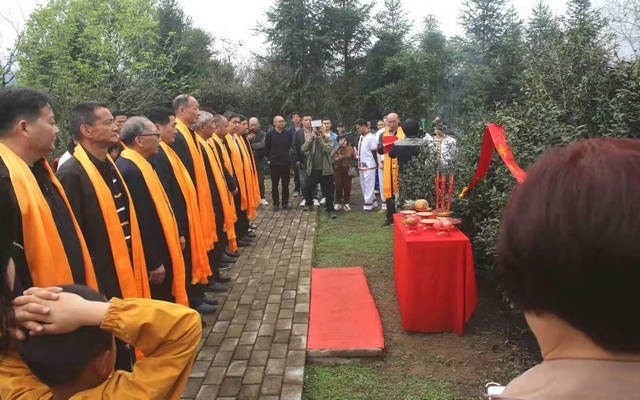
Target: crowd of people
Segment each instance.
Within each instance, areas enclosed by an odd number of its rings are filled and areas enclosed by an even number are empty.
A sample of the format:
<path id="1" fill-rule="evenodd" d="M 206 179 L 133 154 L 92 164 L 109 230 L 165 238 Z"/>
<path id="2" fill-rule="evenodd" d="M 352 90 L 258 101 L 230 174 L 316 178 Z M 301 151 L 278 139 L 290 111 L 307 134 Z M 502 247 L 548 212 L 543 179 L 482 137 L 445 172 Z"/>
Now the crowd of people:
<path id="1" fill-rule="evenodd" d="M 273 118 L 273 125 L 265 137 L 265 158 L 271 169 L 273 211 L 290 209 L 289 178 L 294 175 L 294 195 L 302 198 L 300 205 L 306 210 L 323 204 L 330 217 L 335 218 L 334 211 L 351 211 L 351 198 L 352 178 L 359 177 L 364 202 L 362 210 L 369 212 L 379 207 L 387 212 L 384 226 L 392 225 L 399 191 L 398 174 L 403 165 L 426 145 L 444 167 L 453 163 L 456 151 L 456 140 L 445 133 L 446 128 L 438 114 L 432 124 L 433 134 L 421 131 L 417 119 L 409 118 L 401 123 L 397 113 L 390 113 L 377 122 L 377 130 L 373 132 L 371 122 L 361 118 L 356 120 L 353 132 L 347 132 L 343 123 L 337 124 L 337 132 L 332 131 L 332 121 L 327 117 L 314 121 L 312 116 L 293 113 L 291 117 L 291 126 L 287 129 L 285 118 L 279 114 Z"/>
<path id="2" fill-rule="evenodd" d="M 262 154 L 270 160 L 273 206 L 277 210 L 289 208 L 289 179 L 292 164 L 307 208 L 313 206 L 319 183 L 329 212 L 349 208 L 351 178 L 358 172 L 363 190 L 365 211 L 376 207 L 375 178 L 380 172 L 381 194 L 389 216 L 394 212 L 398 172 L 423 144 L 431 142 L 443 164 L 455 142 L 422 137 L 416 120 L 409 118 L 401 123 L 393 112 L 380 122 L 377 139 L 366 120 L 356 120 L 357 136 L 346 134 L 343 126 L 333 135 L 329 119 L 315 125 L 310 115 L 299 119 L 301 127 L 286 128 L 283 116 L 273 117 L 273 129 L 262 135 L 257 120 L 227 111 L 224 115 L 200 111 L 197 99 L 184 93 L 173 100 L 173 110 L 154 108 L 139 116 L 116 119 L 104 104 L 89 101 L 77 104 L 69 113 L 70 153 L 58 161 L 56 174 L 44 158 L 53 150 L 58 130 L 50 96 L 36 89 L 15 87 L 0 90 L 0 283 L 0 399 L 138 398 L 159 399 L 180 398 L 201 337 L 201 314 L 214 312 L 217 300 L 211 293 L 224 291 L 228 279 L 220 272 L 237 260 L 238 248 L 252 245 L 257 227 L 251 223 L 260 204 L 266 202 L 260 180 Z M 636 398 L 639 389 L 636 377 L 640 368 L 637 310 L 639 304 L 634 285 L 638 277 L 638 221 L 640 148 L 637 140 L 591 139 L 549 151 L 529 169 L 528 179 L 514 191 L 505 210 L 498 245 L 499 269 L 509 298 L 521 306 L 543 352 L 544 362 L 508 385 L 497 398 Z"/>

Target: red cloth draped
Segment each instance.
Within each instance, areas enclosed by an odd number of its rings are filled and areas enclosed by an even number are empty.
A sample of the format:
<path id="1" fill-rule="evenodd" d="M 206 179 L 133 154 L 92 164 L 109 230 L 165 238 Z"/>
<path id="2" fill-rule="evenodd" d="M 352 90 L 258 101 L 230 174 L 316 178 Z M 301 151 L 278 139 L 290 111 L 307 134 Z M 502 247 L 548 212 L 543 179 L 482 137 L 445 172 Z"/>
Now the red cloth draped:
<path id="1" fill-rule="evenodd" d="M 457 228 L 452 229 L 448 236 L 439 236 L 434 229 L 411 234 L 407 233 L 408 228 L 401 221 L 402 214 L 394 214 L 394 270 L 395 286 L 403 328 L 408 331 L 433 332 L 447 332 L 452 331 L 459 335 L 463 335 L 465 323 L 469 320 L 477 304 L 477 296 L 474 263 L 470 240 Z"/>
<path id="2" fill-rule="evenodd" d="M 468 186 L 463 189 L 459 196 L 461 198 L 465 196 L 468 191 L 476 185 L 479 181 L 483 179 L 487 172 L 489 167 L 494 149 L 496 150 L 511 173 L 518 183 L 522 183 L 526 178 L 526 172 L 519 167 L 515 161 L 513 154 L 507 142 L 503 126 L 494 124 L 487 124 L 484 133 L 479 162 L 475 173 Z"/>

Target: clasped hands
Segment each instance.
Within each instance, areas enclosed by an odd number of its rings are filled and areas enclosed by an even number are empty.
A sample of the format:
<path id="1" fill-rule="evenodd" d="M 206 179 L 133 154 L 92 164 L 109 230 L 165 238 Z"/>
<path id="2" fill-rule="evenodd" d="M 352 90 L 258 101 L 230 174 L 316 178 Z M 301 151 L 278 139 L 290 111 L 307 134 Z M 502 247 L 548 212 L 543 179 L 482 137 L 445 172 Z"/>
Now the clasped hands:
<path id="1" fill-rule="evenodd" d="M 14 325 L 11 329 L 12 336 L 18 340 L 25 340 L 27 332 L 30 335 L 53 334 L 62 334 L 71 332 L 82 326 L 99 326 L 103 319 L 110 305 L 106 302 L 88 301 L 75 294 L 65 292 L 59 287 L 51 287 L 45 288 L 33 287 L 24 291 L 22 295 L 16 298 L 12 302 L 14 310 Z"/>

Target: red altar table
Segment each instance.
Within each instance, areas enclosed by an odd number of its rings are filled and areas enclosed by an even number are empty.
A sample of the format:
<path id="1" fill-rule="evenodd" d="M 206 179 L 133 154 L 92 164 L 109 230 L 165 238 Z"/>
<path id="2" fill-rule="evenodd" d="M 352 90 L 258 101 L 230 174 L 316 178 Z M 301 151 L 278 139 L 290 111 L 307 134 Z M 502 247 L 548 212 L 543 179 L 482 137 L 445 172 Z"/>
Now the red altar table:
<path id="1" fill-rule="evenodd" d="M 457 228 L 452 229 L 448 236 L 439 236 L 434 229 L 407 234 L 408 227 L 401 223 L 401 214 L 394 214 L 394 264 L 395 286 L 402 322 L 403 329 L 410 331 L 433 332 L 447 332 L 452 331 L 459 335 L 463 335 L 464 325 L 470 317 L 477 304 L 477 296 L 475 274 L 471 245 L 469 239 Z"/>

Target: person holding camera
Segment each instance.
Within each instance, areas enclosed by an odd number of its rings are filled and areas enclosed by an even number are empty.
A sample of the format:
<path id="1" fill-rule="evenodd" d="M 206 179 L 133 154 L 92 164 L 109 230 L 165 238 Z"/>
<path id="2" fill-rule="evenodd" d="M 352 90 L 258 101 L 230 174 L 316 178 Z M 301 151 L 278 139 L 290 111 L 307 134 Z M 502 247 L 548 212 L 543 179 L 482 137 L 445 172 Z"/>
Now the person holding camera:
<path id="1" fill-rule="evenodd" d="M 323 125 L 312 123 L 312 132 L 311 136 L 307 138 L 301 147 L 301 151 L 305 154 L 306 158 L 307 183 L 305 186 L 305 197 L 306 201 L 305 210 L 309 210 L 313 200 L 312 197 L 313 189 L 319 182 L 323 193 L 326 195 L 326 211 L 330 214 L 331 218 L 335 218 L 333 202 L 333 170 L 331 156 L 333 148 L 332 142 L 328 131 L 320 130 Z"/>

